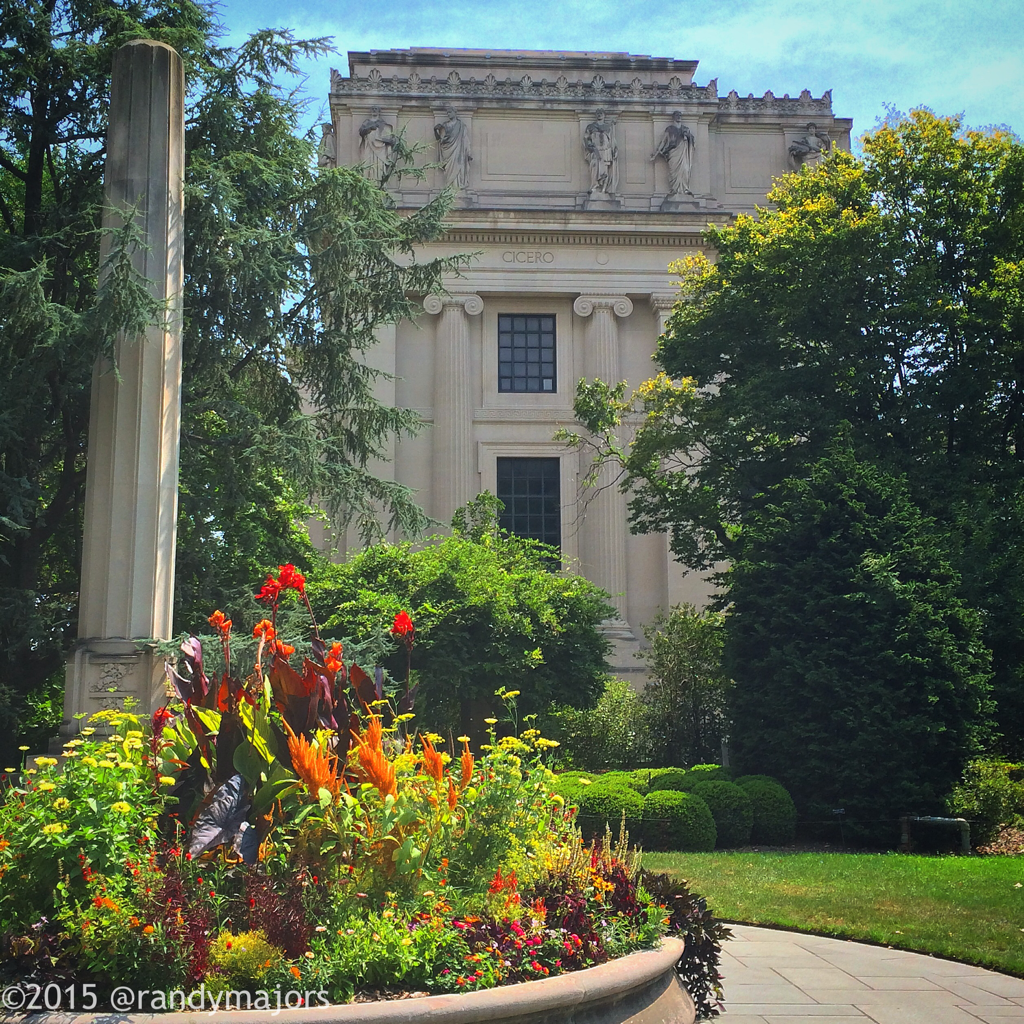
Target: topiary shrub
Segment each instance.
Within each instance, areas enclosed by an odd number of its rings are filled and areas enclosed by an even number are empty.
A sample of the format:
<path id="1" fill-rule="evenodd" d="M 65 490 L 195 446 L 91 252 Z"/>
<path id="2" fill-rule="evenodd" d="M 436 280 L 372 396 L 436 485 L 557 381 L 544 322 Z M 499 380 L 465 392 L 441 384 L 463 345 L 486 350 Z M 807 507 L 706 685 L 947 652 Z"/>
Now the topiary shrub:
<path id="1" fill-rule="evenodd" d="M 643 795 L 647 792 L 647 787 L 643 782 L 637 779 L 635 772 L 617 770 L 591 776 L 592 781 L 616 785 L 625 786 Z"/>
<path id="2" fill-rule="evenodd" d="M 688 770 L 688 776 L 691 782 L 704 781 L 733 781 L 733 773 L 731 768 L 712 763 L 695 765 Z"/>
<path id="3" fill-rule="evenodd" d="M 749 782 L 760 781 L 767 782 L 778 785 L 782 785 L 777 778 L 766 775 L 752 774 L 742 776 L 734 780 L 739 785 L 745 785 Z"/>
<path id="4" fill-rule="evenodd" d="M 602 837 L 607 824 L 614 834 L 618 833 L 623 814 L 625 811 L 625 827 L 631 836 L 639 836 L 645 798 L 630 787 L 613 782 L 598 781 L 582 788 L 578 801 L 579 811 L 578 821 L 585 840 Z"/>
<path id="5" fill-rule="evenodd" d="M 723 849 L 747 845 L 750 840 L 753 823 L 753 811 L 751 798 L 743 788 L 731 782 L 713 778 L 694 783 L 690 792 L 699 797 L 708 805 L 715 822 L 717 834 L 716 848 Z"/>
<path id="6" fill-rule="evenodd" d="M 747 793 L 752 802 L 753 820 L 750 841 L 755 844 L 784 845 L 792 842 L 795 838 L 796 808 L 787 790 L 777 782 L 757 777 L 742 777 L 735 783 Z"/>
<path id="7" fill-rule="evenodd" d="M 717 833 L 714 817 L 704 800 L 694 794 L 669 790 L 658 790 L 648 794 L 643 803 L 643 823 L 642 834 L 645 847 L 654 850 L 668 850 L 688 852 L 712 851 L 715 847 Z"/>
<path id="8" fill-rule="evenodd" d="M 650 792 L 665 790 L 682 791 L 688 775 L 688 769 L 674 767 L 663 769 L 651 780 L 648 790 Z"/>

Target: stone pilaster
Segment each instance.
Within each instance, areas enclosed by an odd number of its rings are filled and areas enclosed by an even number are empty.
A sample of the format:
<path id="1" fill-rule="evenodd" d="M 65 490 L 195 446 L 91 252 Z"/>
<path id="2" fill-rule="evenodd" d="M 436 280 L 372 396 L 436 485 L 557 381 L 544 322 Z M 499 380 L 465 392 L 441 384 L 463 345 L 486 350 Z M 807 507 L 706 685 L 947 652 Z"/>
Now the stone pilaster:
<path id="1" fill-rule="evenodd" d="M 607 629 L 633 637 L 626 623 L 627 615 L 626 537 L 628 532 L 626 502 L 615 483 L 616 472 L 613 467 L 604 467 L 592 493 L 584 498 L 586 509 L 582 527 L 584 545 L 581 556 L 590 579 L 609 592 L 618 613 L 618 619 L 609 623 Z M 589 319 L 584 340 L 584 365 L 588 379 L 599 378 L 614 386 L 620 379 L 619 334 L 617 319 L 632 314 L 633 306 L 628 297 L 581 295 L 574 302 L 574 313 Z"/>
<path id="2" fill-rule="evenodd" d="M 651 308 L 658 320 L 659 336 L 665 333 L 666 327 L 674 306 L 679 298 L 678 294 L 668 293 L 652 293 L 649 298 Z"/>
<path id="3" fill-rule="evenodd" d="M 117 375 L 108 361 L 100 360 L 94 372 L 91 400 L 78 643 L 68 665 L 63 732 L 69 735 L 80 728 L 76 716 L 117 705 L 130 694 L 147 710 L 164 701 L 163 663 L 134 641 L 147 637 L 170 638 L 172 626 L 181 382 L 181 301 L 183 244 L 184 84 L 181 58 L 168 44 L 139 39 L 119 49 L 113 58 L 101 264 L 110 250 L 112 233 L 122 224 L 121 212 L 134 208 L 143 243 L 132 257 L 152 296 L 166 306 L 162 315 L 142 336 L 116 339 Z"/>
<path id="4" fill-rule="evenodd" d="M 443 523 L 448 523 L 455 510 L 476 496 L 479 482 L 472 442 L 473 404 L 469 317 L 483 313 L 483 302 L 478 295 L 428 296 L 424 302 L 425 312 L 439 316 L 436 332 L 433 447 L 435 489 L 433 516 Z"/>

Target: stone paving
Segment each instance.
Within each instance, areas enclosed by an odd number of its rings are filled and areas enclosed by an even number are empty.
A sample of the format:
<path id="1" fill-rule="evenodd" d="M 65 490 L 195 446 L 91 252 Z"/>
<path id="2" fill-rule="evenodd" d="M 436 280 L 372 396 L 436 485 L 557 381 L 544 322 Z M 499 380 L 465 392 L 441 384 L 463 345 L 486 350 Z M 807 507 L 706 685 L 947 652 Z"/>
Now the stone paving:
<path id="1" fill-rule="evenodd" d="M 918 954 L 857 943 L 741 925 L 732 925 L 733 938 L 724 944 L 722 960 L 726 1009 L 721 1024 L 853 1024 L 854 1020 L 885 1024 L 1005 1024 L 1024 1021 L 1024 979 Z"/>

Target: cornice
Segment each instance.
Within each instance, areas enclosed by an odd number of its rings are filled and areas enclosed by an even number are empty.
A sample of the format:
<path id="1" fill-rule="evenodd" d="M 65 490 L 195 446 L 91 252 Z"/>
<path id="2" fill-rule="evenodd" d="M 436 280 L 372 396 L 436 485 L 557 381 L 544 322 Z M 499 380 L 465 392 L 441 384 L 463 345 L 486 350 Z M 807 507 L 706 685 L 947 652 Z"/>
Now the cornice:
<path id="1" fill-rule="evenodd" d="M 539 246 L 546 247 L 576 246 L 589 248 L 614 246 L 623 247 L 666 248 L 676 249 L 682 247 L 698 248 L 703 246 L 701 228 L 678 232 L 635 233 L 627 231 L 612 232 L 574 231 L 547 232 L 543 231 L 520 231 L 454 228 L 448 228 L 439 241 L 459 245 L 507 245 L 513 247 Z"/>
<path id="2" fill-rule="evenodd" d="M 599 73 L 586 80 L 570 81 L 564 74 L 552 80 L 545 78 L 536 81 L 528 72 L 517 79 L 510 76 L 500 80 L 493 74 L 465 79 L 454 69 L 444 78 L 423 78 L 414 70 L 404 77 L 394 74 L 387 78 L 375 67 L 365 77 L 344 77 L 335 69 L 331 70 L 331 96 L 338 98 L 362 98 L 384 102 L 394 98 L 408 101 L 445 99 L 478 102 L 517 100 L 527 103 L 543 101 L 545 107 L 558 100 L 595 107 L 605 105 L 622 108 L 655 104 L 675 104 L 681 106 L 703 106 L 721 114 L 738 113 L 773 114 L 783 116 L 832 115 L 831 89 L 816 99 L 806 88 L 796 97 L 777 97 L 770 90 L 760 97 L 742 97 L 734 90 L 723 97 L 719 97 L 716 78 L 704 86 L 685 83 L 676 75 L 667 82 L 643 82 L 638 75 L 627 81 L 608 81 Z"/>

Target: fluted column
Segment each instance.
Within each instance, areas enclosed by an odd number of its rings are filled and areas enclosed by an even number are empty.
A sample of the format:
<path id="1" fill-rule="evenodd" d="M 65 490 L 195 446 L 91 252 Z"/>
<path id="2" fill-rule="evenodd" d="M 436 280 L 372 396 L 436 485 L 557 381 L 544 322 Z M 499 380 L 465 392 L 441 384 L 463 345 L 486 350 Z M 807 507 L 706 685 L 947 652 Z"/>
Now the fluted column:
<path id="1" fill-rule="evenodd" d="M 425 312 L 439 316 L 436 333 L 433 443 L 434 479 L 433 516 L 442 522 L 449 522 L 455 510 L 477 496 L 478 475 L 472 449 L 473 388 L 471 370 L 470 331 L 469 317 L 479 315 L 483 310 L 483 302 L 477 294 L 428 296 L 424 302 Z"/>
<path id="2" fill-rule="evenodd" d="M 592 492 L 588 497 L 582 531 L 584 542 L 583 560 L 588 566 L 590 579 L 609 592 L 618 613 L 619 625 L 624 628 L 627 615 L 626 589 L 627 585 L 626 562 L 627 514 L 625 496 L 620 493 L 614 481 L 617 471 L 612 467 L 604 467 Z M 587 379 L 599 378 L 612 385 L 620 380 L 618 319 L 630 315 L 634 307 L 628 297 L 580 295 L 575 301 L 573 309 L 578 316 L 589 318 L 584 341 L 584 362 Z"/>
<path id="3" fill-rule="evenodd" d="M 158 321 L 138 337 L 116 339 L 117 374 L 107 359 L 97 363 L 92 384 L 79 615 L 79 642 L 67 669 L 64 733 L 78 731 L 77 715 L 116 705 L 130 694 L 147 710 L 164 700 L 163 664 L 132 640 L 171 637 L 172 629 L 181 385 L 181 301 L 183 254 L 183 72 L 181 58 L 168 44 L 139 39 L 117 50 L 113 59 L 106 166 L 101 266 L 125 211 L 133 210 L 142 241 L 132 260 L 154 298 L 166 306 Z"/>

